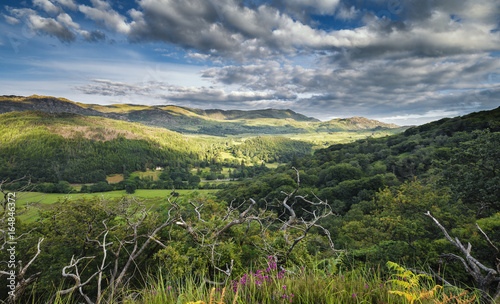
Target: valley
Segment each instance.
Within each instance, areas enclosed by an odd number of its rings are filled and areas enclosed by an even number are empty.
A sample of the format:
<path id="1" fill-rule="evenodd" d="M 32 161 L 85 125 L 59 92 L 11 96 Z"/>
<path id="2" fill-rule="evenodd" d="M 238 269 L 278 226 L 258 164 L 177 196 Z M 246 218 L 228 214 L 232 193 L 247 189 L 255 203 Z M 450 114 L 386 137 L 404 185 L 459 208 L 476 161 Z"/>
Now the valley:
<path id="1" fill-rule="evenodd" d="M 253 304 L 277 295 L 285 296 L 297 295 L 298 303 L 321 303 L 330 298 L 334 303 L 357 303 L 357 296 L 368 302 L 407 303 L 394 293 L 409 291 L 390 280 L 394 271 L 412 278 L 406 267 L 434 271 L 446 265 L 447 272 L 411 291 L 424 295 L 437 289 L 444 274 L 455 285 L 449 289 L 434 293 L 432 301 L 454 296 L 470 303 L 481 297 L 485 303 L 494 303 L 497 290 L 482 287 L 468 269 L 457 263 L 442 260 L 443 252 L 455 251 L 443 234 L 445 228 L 475 249 L 472 255 L 485 264 L 484 269 L 498 268 L 497 251 L 500 227 L 500 108 L 437 121 L 415 127 L 396 127 L 358 117 L 322 122 L 285 110 L 240 111 L 198 110 L 177 107 L 121 106 L 85 105 L 50 97 L 3 97 L 0 103 L 0 163 L 0 189 L 7 198 L 9 191 L 17 193 L 15 223 L 19 239 L 19 258 L 32 261 L 29 274 L 37 275 L 37 284 L 29 284 L 23 298 L 40 304 L 63 289 L 53 290 L 53 286 L 75 286 L 61 278 L 61 272 L 76 255 L 89 260 L 80 275 L 88 280 L 85 291 L 67 296 L 67 303 L 77 303 L 82 293 L 98 299 L 101 292 L 110 299 L 124 299 L 137 294 L 145 304 L 204 300 L 211 301 L 210 282 L 221 282 L 232 288 L 228 295 L 236 299 L 238 289 Z M 129 283 L 116 295 L 100 288 L 124 286 L 116 274 L 119 270 L 130 277 Z M 257 276 L 263 272 L 273 279 L 264 282 Z M 112 270 L 103 266 L 109 258 L 116 266 Z M 7 223 L 9 214 L 4 207 L 3 223 Z M 0 260 L 6 260 L 5 252 L 0 252 Z M 98 276 L 100 271 L 106 274 L 106 280 Z M 252 269 L 260 269 L 256 276 Z"/>

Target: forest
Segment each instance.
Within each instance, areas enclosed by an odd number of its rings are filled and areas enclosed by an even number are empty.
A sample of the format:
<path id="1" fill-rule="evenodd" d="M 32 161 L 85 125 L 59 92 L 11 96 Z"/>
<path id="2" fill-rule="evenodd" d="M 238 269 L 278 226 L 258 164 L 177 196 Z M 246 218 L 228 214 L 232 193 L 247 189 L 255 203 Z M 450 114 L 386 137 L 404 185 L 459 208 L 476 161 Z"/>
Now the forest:
<path id="1" fill-rule="evenodd" d="M 301 157 L 312 153 L 312 144 L 282 137 L 263 137 L 251 138 L 239 145 L 230 145 L 227 139 L 216 139 L 192 138 L 163 129 L 148 127 L 142 125 L 95 117 L 90 118 L 76 114 L 50 114 L 43 112 L 31 112 L 13 112 L 0 115 L 0 142 L 2 146 L 0 150 L 0 179 L 16 179 L 29 175 L 33 183 L 39 184 L 42 192 L 46 192 L 47 183 L 56 184 L 60 182 L 77 183 L 93 183 L 106 182 L 106 176 L 112 174 L 124 174 L 162 167 L 173 172 L 180 171 L 188 173 L 181 176 L 183 182 L 188 182 L 192 175 L 189 171 L 193 168 L 206 167 L 216 163 L 223 166 L 236 168 L 240 166 L 242 161 L 247 164 L 278 161 L 285 162 L 291 161 L 293 157 Z M 166 185 L 158 184 L 144 186 L 165 189 L 171 189 L 177 176 L 163 178 L 172 181 Z M 175 186 L 182 189 L 196 188 L 197 184 L 191 183 L 179 183 Z M 255 169 L 251 166 L 246 169 L 246 177 L 253 176 Z M 62 193 L 67 193 L 66 188 L 60 190 L 49 184 L 49 188 Z M 123 189 L 123 185 L 109 185 L 107 189 Z M 222 152 L 229 155 L 227 160 L 221 158 Z"/>
<path id="2" fill-rule="evenodd" d="M 228 289 L 227 303 L 286 303 L 498 303 L 500 295 L 500 108 L 409 128 L 399 134 L 378 138 L 368 138 L 313 151 L 310 144 L 283 138 L 256 137 L 237 144 L 196 141 L 173 133 L 160 138 L 173 144 L 169 150 L 147 135 L 153 131 L 126 124 L 120 136 L 98 141 L 83 136 L 69 137 L 49 132 L 51 123 L 84 125 L 104 121 L 67 114 L 47 114 L 32 112 L 2 114 L 3 143 L 0 152 L 3 201 L 2 250 L 8 246 L 7 234 L 9 193 L 50 184 L 68 192 L 67 182 L 100 182 L 104 188 L 106 173 L 122 173 L 127 177 L 132 171 L 159 166 L 165 167 L 157 187 L 183 186 L 196 189 L 199 179 L 196 168 L 209 168 L 216 173 L 223 165 L 248 175 L 237 183 L 229 183 L 213 196 L 194 193 L 184 196 L 141 200 L 134 197 L 63 200 L 48 208 L 39 209 L 36 221 L 15 220 L 18 264 L 14 297 L 4 298 L 10 302 L 101 303 L 196 303 L 214 301 L 213 286 L 218 298 Z M 273 170 L 258 163 L 278 158 L 283 163 Z M 422 277 L 418 295 L 402 282 L 416 283 Z M 126 138 L 131 127 L 144 138 Z M 31 182 L 23 175 L 29 167 L 33 171 Z M 1 250 L 0 260 L 9 261 L 8 252 Z M 232 155 L 233 161 L 220 161 L 225 153 Z M 389 280 L 393 271 L 398 271 L 399 279 Z M 0 285 L 1 295 L 10 291 L 7 286 Z M 8 274 L 6 265 L 0 274 Z"/>

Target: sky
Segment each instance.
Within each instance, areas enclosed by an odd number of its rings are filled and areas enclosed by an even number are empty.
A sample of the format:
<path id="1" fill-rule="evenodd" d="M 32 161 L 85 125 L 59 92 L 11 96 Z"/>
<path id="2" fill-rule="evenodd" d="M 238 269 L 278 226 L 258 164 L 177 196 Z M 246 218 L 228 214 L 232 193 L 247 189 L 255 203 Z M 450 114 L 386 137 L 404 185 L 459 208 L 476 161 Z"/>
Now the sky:
<path id="1" fill-rule="evenodd" d="M 150 0 L 121 1 L 109 0 L 3 0 L 0 9 L 0 95 L 44 95 L 62 97 L 81 103 L 112 104 L 174 105 L 204 109 L 288 109 L 322 120 L 360 116 L 401 125 L 417 125 L 447 117 L 453 117 L 500 106 L 500 1 L 496 0 Z"/>

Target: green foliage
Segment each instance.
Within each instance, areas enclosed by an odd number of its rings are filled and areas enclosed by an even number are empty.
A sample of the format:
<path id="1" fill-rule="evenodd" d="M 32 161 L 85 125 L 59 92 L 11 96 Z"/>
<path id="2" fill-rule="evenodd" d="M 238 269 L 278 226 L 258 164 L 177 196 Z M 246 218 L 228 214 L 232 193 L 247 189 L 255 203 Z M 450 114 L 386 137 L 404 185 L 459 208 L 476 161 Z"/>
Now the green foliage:
<path id="1" fill-rule="evenodd" d="M 396 126 L 358 117 L 343 119 L 335 119 L 328 122 L 320 122 L 316 119 L 312 118 L 287 110 L 268 109 L 247 111 L 233 110 L 226 111 L 220 110 L 202 110 L 173 106 L 118 105 L 105 106 L 76 103 L 66 99 L 35 95 L 27 97 L 4 96 L 0 101 L 0 112 L 49 110 L 53 113 L 64 112 L 76 113 L 82 115 L 91 115 L 136 122 L 151 126 L 160 127 L 186 134 L 203 134 L 224 137 L 230 135 L 265 134 L 279 135 L 284 134 L 315 134 L 319 132 L 326 134 L 330 132 L 368 130 L 367 135 L 386 132 L 393 133 L 402 131 Z"/>
<path id="2" fill-rule="evenodd" d="M 470 210 L 479 216 L 487 216 L 500 211 L 500 132 L 493 132 L 486 130 L 473 132 L 470 140 L 463 142 L 456 148 L 453 151 L 449 161 L 443 163 L 443 173 L 445 177 L 445 183 L 449 184 L 456 197 L 466 204 Z"/>
<path id="3" fill-rule="evenodd" d="M 258 261 L 268 256 L 257 244 L 283 252 L 290 240 L 299 236 L 298 231 L 287 235 L 279 230 L 279 221 L 268 224 L 263 234 L 259 220 L 235 226 L 218 234 L 227 224 L 231 214 L 224 217 L 229 202 L 242 203 L 240 209 L 245 210 L 250 197 L 272 217 L 283 213 L 283 207 L 275 203 L 297 188 L 295 166 L 300 172 L 300 189 L 297 194 L 311 199 L 315 195 L 328 202 L 340 216 L 322 221 L 322 225 L 328 228 L 337 248 L 347 249 L 345 260 L 340 265 L 327 256 L 316 257 L 325 260 L 315 268 L 313 258 L 325 245 L 311 228 L 312 244 L 300 243 L 282 266 L 304 265 L 317 270 L 300 275 L 275 279 L 263 289 L 253 287 L 241 295 L 260 302 L 270 298 L 283 302 L 283 284 L 297 291 L 294 301 L 301 303 L 328 303 L 389 302 L 388 294 L 362 290 L 360 273 L 350 275 L 349 285 L 340 278 L 345 261 L 351 261 L 353 267 L 379 265 L 391 260 L 403 262 L 410 267 L 422 263 L 437 269 L 439 253 L 450 252 L 450 244 L 442 239 L 442 233 L 423 214 L 428 211 L 437 216 L 445 227 L 454 227 L 453 234 L 473 246 L 476 256 L 487 265 L 495 265 L 495 250 L 474 228 L 476 221 L 498 248 L 500 225 L 499 200 L 499 162 L 500 156 L 499 109 L 410 128 L 402 134 L 378 139 L 370 138 L 344 145 L 334 145 L 308 156 L 311 147 L 300 142 L 262 137 L 240 142 L 197 141 L 168 131 L 104 119 L 65 114 L 51 114 L 32 112 L 2 114 L 0 122 L 0 178 L 15 178 L 30 172 L 41 191 L 68 193 L 72 191 L 68 182 L 95 182 L 81 187 L 81 192 L 99 192 L 121 188 L 131 193 L 137 188 L 197 188 L 202 178 L 227 176 L 242 180 L 212 197 L 179 199 L 182 221 L 199 233 L 199 240 L 179 225 L 170 227 L 157 237 L 170 240 L 167 247 L 149 247 L 143 258 L 137 260 L 134 270 L 157 268 L 180 282 L 193 279 L 192 289 L 187 293 L 179 289 L 171 299 L 182 301 L 208 300 L 206 290 L 197 289 L 202 279 L 221 280 L 220 272 L 213 267 L 213 258 L 220 265 L 234 263 L 234 275 L 244 275 Z M 41 209 L 39 220 L 29 223 L 19 222 L 18 233 L 32 231 L 32 237 L 19 244 L 20 259 L 27 261 L 35 254 L 37 236 L 45 236 L 42 253 L 29 270 L 33 273 L 43 270 L 34 294 L 47 294 L 53 286 L 67 287 L 72 283 L 61 280 L 60 272 L 73 256 L 96 256 L 81 269 L 84 277 L 97 267 L 103 252 L 90 245 L 89 240 L 99 240 L 104 224 L 114 228 L 108 237 L 118 240 L 129 236 L 123 215 L 133 207 L 124 207 L 123 200 L 102 200 L 93 198 L 74 201 L 62 201 L 48 209 Z M 422 286 L 420 280 L 391 264 L 402 275 L 408 276 L 408 282 L 395 284 L 402 289 L 393 291 L 414 303 L 434 294 L 432 286 Z M 157 202 L 158 210 L 150 210 L 142 234 L 167 217 L 170 204 Z M 471 284 L 460 265 L 448 264 L 445 269 L 461 284 Z M 165 168 L 156 180 L 135 176 L 126 172 L 143 171 L 157 166 Z M 292 202 L 299 218 L 311 216 L 310 205 L 299 199 Z M 269 161 L 278 157 L 291 162 L 272 171 L 257 163 L 263 160 Z M 125 180 L 112 186 L 105 181 L 108 173 L 125 173 Z M 318 268 L 339 272 L 335 279 L 318 273 Z M 132 287 L 143 288 L 141 279 L 130 281 Z M 220 160 L 229 151 L 233 153 L 231 162 Z M 95 286 L 87 285 L 84 290 L 91 293 Z M 244 160 L 254 160 L 257 165 L 249 166 Z M 192 208 L 204 205 L 199 214 Z M 216 246 L 218 255 L 211 256 Z"/>
<path id="4" fill-rule="evenodd" d="M 0 178 L 19 178 L 29 174 L 34 182 L 52 182 L 67 181 L 71 183 L 80 183 L 106 181 L 106 174 L 117 173 L 122 173 L 125 167 L 129 170 L 142 170 L 149 166 L 158 165 L 165 166 L 170 164 L 175 166 L 177 162 L 190 163 L 197 160 L 201 146 L 195 144 L 177 134 L 163 130 L 157 130 L 155 137 L 150 137 L 151 129 L 130 124 L 103 119 L 84 117 L 66 114 L 48 114 L 40 112 L 28 112 L 18 113 L 14 112 L 1 115 L 0 128 L 1 133 L 0 140 Z M 86 138 L 82 134 L 74 136 L 70 133 L 80 128 L 89 129 L 92 134 L 106 136 L 110 138 Z"/>
<path id="5" fill-rule="evenodd" d="M 235 157 L 242 156 L 256 158 L 260 161 L 271 162 L 289 162 L 295 157 L 303 157 L 312 153 L 313 144 L 303 141 L 293 140 L 283 137 L 273 136 L 275 137 L 257 137 L 246 140 L 243 144 L 237 145 L 232 148 L 232 152 Z"/>

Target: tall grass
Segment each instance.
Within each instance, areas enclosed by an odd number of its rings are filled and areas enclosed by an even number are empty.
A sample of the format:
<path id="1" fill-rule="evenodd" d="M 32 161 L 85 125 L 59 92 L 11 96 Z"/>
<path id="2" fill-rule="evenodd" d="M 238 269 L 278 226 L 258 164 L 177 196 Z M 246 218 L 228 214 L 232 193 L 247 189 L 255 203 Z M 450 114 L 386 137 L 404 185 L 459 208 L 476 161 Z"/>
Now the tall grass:
<path id="1" fill-rule="evenodd" d="M 397 290 L 404 292 L 404 286 L 395 284 L 381 273 L 381 269 L 367 268 L 360 268 L 352 270 L 334 269 L 333 273 L 323 268 L 317 267 L 307 268 L 299 267 L 286 271 L 279 268 L 274 261 L 270 260 L 267 266 L 257 270 L 248 272 L 230 282 L 225 286 L 219 286 L 214 289 L 201 279 L 192 277 L 185 278 L 181 281 L 175 278 L 159 276 L 152 279 L 150 287 L 143 289 L 133 303 L 149 304 L 172 303 L 219 303 L 224 291 L 224 303 L 325 303 L 411 303 L 405 298 L 393 292 Z M 413 303 L 442 303 L 443 296 L 436 293 L 432 296 Z M 420 293 L 428 292 L 429 286 L 422 284 Z M 418 291 L 418 286 L 414 286 L 414 290 Z"/>
<path id="2" fill-rule="evenodd" d="M 138 290 L 124 290 L 113 303 L 163 304 L 167 303 L 182 304 L 194 304 L 251 303 L 268 304 L 272 303 L 345 304 L 375 303 L 380 304 L 439 303 L 443 304 L 460 303 L 480 303 L 474 293 L 454 288 L 440 288 L 429 278 L 425 278 L 425 282 L 415 281 L 413 276 L 408 272 L 407 277 L 401 276 L 407 270 L 398 265 L 398 271 L 391 276 L 383 274 L 383 268 L 359 268 L 347 270 L 339 267 L 330 261 L 330 265 L 335 267 L 327 267 L 321 262 L 312 267 L 307 268 L 301 267 L 285 270 L 277 266 L 274 260 L 270 259 L 266 265 L 261 265 L 259 269 L 247 272 L 224 285 L 215 286 L 208 283 L 203 277 L 187 276 L 181 278 L 165 275 L 161 272 L 153 276 L 147 276 L 145 287 Z M 55 304 L 67 304 L 80 303 L 69 299 L 72 297 L 61 297 L 56 299 Z M 425 296 L 409 298 L 403 295 L 410 293 L 409 285 L 412 293 Z M 411 280 L 412 285 L 405 284 Z"/>

